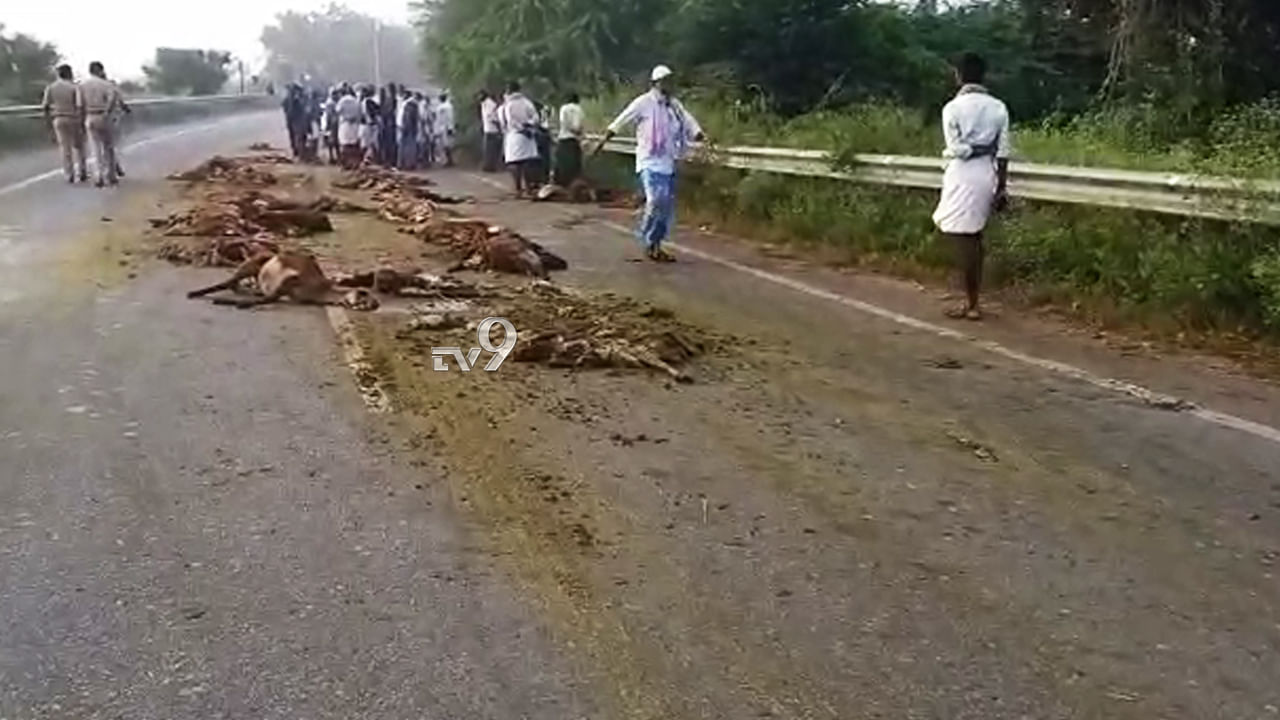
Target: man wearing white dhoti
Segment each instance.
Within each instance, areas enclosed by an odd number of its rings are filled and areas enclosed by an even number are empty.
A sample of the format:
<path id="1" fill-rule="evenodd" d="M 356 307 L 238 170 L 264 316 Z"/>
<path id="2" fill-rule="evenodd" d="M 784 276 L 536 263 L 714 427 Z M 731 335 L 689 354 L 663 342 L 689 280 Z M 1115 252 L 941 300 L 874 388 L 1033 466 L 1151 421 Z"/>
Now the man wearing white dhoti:
<path id="1" fill-rule="evenodd" d="M 964 280 L 966 305 L 947 311 L 949 317 L 981 320 L 979 301 L 985 252 L 983 235 L 990 212 L 1001 210 L 1007 203 L 1006 187 L 1011 146 L 1009 113 L 1004 103 L 992 96 L 983 84 L 986 68 L 985 61 L 977 54 L 967 53 L 956 64 L 956 76 L 961 90 L 941 111 L 945 147 L 943 155 L 948 158 L 939 205 L 933 215 L 934 222 L 956 247 L 959 267 Z"/>

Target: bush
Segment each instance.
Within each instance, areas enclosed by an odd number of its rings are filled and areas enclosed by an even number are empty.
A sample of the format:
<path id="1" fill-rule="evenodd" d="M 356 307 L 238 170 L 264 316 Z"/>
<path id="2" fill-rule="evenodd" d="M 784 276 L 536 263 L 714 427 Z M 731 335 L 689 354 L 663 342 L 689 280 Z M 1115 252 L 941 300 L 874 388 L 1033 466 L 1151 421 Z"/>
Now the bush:
<path id="1" fill-rule="evenodd" d="M 1280 330 L 1280 250 L 1275 250 L 1255 259 L 1251 265 L 1251 276 L 1253 281 L 1259 289 L 1264 322 L 1273 330 Z"/>
<path id="2" fill-rule="evenodd" d="M 1086 307 L 1098 304 L 1159 329 L 1252 331 L 1280 337 L 1280 228 L 1177 217 L 1106 208 L 1021 202 L 990 226 L 988 280 L 991 287 L 1019 287 L 1029 296 L 1080 301 Z M 938 196 L 933 192 L 693 165 L 682 174 L 681 211 L 735 233 L 817 249 L 836 261 L 941 278 L 950 270 L 952 253 L 934 230 L 930 217 Z M 592 174 L 611 183 L 630 182 L 630 165 L 617 157 L 592 164 Z"/>

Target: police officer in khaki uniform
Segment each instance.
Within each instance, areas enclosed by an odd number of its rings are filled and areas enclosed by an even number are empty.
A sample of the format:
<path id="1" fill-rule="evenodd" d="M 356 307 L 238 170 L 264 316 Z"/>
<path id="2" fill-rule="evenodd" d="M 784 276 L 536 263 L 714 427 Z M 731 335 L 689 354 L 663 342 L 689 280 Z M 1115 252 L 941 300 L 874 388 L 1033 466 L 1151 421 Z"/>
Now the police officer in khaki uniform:
<path id="1" fill-rule="evenodd" d="M 64 63 L 57 68 L 58 79 L 46 87 L 42 103 L 44 115 L 51 123 L 53 131 L 62 154 L 64 173 L 69 183 L 87 182 L 84 128 L 82 116 L 83 109 L 78 87 L 74 81 L 72 68 Z"/>
<path id="2" fill-rule="evenodd" d="M 95 61 L 88 66 L 91 77 L 80 83 L 80 90 L 88 134 L 93 144 L 97 175 L 96 186 L 117 185 L 118 181 L 115 153 L 115 128 L 114 115 L 121 104 L 121 96 L 115 84 L 107 80 L 102 63 Z"/>

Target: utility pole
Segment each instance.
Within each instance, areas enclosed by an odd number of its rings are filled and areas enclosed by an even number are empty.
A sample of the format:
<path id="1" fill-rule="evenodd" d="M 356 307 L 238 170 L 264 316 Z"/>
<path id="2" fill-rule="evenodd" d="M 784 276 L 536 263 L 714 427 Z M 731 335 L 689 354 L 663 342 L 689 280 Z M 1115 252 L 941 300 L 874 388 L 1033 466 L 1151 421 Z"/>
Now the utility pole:
<path id="1" fill-rule="evenodd" d="M 373 53 L 374 75 L 374 82 L 375 86 L 381 86 L 381 75 L 380 36 L 380 22 L 376 17 L 373 21 Z"/>
<path id="2" fill-rule="evenodd" d="M 237 58 L 237 67 L 239 78 L 239 94 L 244 96 L 245 92 L 244 65 L 243 60 Z"/>

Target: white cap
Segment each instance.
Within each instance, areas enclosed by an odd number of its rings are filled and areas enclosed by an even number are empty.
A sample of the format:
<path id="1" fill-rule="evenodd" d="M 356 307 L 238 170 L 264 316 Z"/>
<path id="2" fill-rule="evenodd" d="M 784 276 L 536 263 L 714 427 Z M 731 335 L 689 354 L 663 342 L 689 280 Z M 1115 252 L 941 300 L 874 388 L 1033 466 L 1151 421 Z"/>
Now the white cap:
<path id="1" fill-rule="evenodd" d="M 658 65 L 652 70 L 651 77 L 651 81 L 656 82 L 673 75 L 673 71 L 667 65 Z"/>

